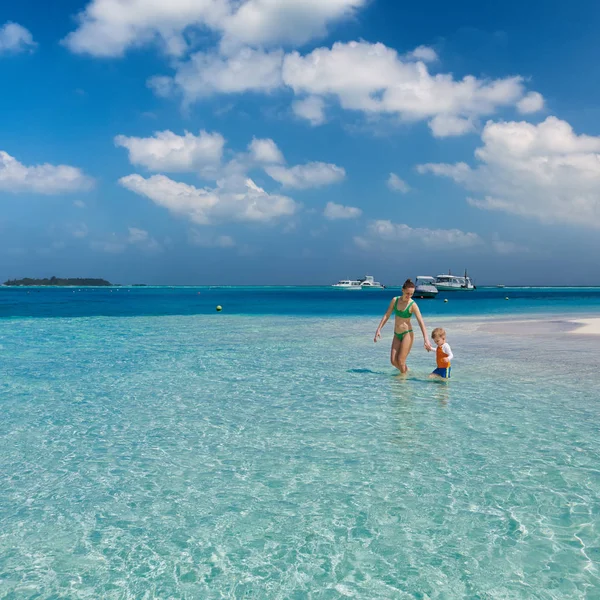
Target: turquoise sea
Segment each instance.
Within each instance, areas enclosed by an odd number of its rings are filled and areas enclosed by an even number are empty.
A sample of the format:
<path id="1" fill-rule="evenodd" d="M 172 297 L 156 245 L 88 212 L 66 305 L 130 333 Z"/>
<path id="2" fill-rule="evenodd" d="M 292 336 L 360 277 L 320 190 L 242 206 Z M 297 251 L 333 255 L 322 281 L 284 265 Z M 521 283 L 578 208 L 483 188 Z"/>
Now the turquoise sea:
<path id="1" fill-rule="evenodd" d="M 571 334 L 568 318 L 600 316 L 600 288 L 486 288 L 418 301 L 428 327 L 445 326 L 454 355 L 452 380 L 446 384 L 426 379 L 435 362 L 416 337 L 408 378 L 397 377 L 388 360 L 393 327 L 385 327 L 382 343 L 373 344 L 373 332 L 395 291 L 347 291 L 324 288 L 127 287 L 54 289 L 0 288 L 0 598 L 5 599 L 194 599 L 241 598 L 274 599 L 600 599 L 600 385 L 597 337 Z"/>

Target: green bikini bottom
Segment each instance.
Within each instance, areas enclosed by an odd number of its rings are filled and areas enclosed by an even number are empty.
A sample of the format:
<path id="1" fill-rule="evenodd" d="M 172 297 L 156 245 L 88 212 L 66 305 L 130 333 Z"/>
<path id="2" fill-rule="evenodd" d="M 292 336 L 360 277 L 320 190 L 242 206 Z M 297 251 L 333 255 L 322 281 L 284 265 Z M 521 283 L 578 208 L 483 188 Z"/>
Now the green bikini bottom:
<path id="1" fill-rule="evenodd" d="M 395 337 L 402 341 L 402 340 L 407 334 L 412 333 L 413 333 L 413 330 L 409 330 L 399 333 L 398 332 L 394 332 Z"/>

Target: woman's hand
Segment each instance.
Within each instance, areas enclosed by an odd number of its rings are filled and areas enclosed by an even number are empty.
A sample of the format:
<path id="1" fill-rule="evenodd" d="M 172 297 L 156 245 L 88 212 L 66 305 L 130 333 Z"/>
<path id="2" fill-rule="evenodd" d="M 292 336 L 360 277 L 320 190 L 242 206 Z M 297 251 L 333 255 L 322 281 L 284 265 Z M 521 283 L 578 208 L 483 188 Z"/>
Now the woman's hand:
<path id="1" fill-rule="evenodd" d="M 424 343 L 424 348 L 429 352 L 433 350 L 433 349 L 429 341 L 427 340 L 425 340 Z"/>
<path id="2" fill-rule="evenodd" d="M 381 337 L 380 329 L 378 329 L 374 337 L 374 342 L 376 343 Z"/>

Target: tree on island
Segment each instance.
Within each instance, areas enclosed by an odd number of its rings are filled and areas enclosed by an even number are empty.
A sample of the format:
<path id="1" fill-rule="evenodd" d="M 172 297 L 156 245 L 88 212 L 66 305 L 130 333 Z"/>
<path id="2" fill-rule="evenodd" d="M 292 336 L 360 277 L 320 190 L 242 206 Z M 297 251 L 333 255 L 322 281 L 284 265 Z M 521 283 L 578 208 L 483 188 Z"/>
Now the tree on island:
<path id="1" fill-rule="evenodd" d="M 55 275 L 50 278 L 37 279 L 33 278 L 28 278 L 8 280 L 3 284 L 6 286 L 110 286 L 114 285 L 104 279 L 94 278 L 57 278 Z"/>

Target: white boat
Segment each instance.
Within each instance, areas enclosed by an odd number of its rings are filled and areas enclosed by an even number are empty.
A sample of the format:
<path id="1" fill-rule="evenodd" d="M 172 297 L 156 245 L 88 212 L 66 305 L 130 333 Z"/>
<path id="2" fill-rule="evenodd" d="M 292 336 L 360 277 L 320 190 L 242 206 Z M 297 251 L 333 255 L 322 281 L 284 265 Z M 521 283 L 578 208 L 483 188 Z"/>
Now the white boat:
<path id="1" fill-rule="evenodd" d="M 375 281 L 373 276 L 366 275 L 365 277 L 357 280 L 341 280 L 336 283 L 332 287 L 344 289 L 384 289 L 384 286 L 379 282 Z"/>
<path id="2" fill-rule="evenodd" d="M 435 285 L 439 291 L 471 291 L 476 289 L 471 279 L 465 270 L 465 275 L 461 277 L 453 275 L 450 272 L 446 275 L 438 275 L 435 280 Z"/>
<path id="3" fill-rule="evenodd" d="M 439 291 L 435 283 L 436 281 L 434 277 L 428 276 L 417 276 L 415 284 L 415 288 L 414 297 L 423 299 L 430 298 L 435 298 Z"/>
<path id="4" fill-rule="evenodd" d="M 331 286 L 333 287 L 344 289 L 354 289 L 358 290 L 362 289 L 361 286 L 361 282 L 358 280 L 341 280 Z"/>
<path id="5" fill-rule="evenodd" d="M 360 280 L 362 289 L 384 289 L 384 286 L 380 282 L 374 281 L 374 278 L 372 276 L 366 275 L 365 278 Z"/>

